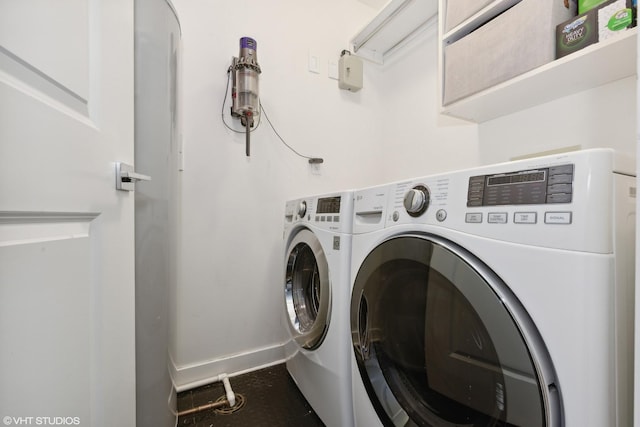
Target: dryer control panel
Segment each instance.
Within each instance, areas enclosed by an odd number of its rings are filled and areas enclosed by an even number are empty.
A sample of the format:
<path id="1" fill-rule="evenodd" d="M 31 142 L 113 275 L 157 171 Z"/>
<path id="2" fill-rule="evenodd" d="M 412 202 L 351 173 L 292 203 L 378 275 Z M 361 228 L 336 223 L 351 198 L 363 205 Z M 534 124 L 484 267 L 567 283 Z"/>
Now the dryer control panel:
<path id="1" fill-rule="evenodd" d="M 559 203 L 571 203 L 573 191 L 574 164 L 566 164 L 542 169 L 524 170 L 498 174 L 473 176 L 469 178 L 467 198 L 467 207 L 511 205 L 518 205 L 522 204 L 533 205 Z"/>

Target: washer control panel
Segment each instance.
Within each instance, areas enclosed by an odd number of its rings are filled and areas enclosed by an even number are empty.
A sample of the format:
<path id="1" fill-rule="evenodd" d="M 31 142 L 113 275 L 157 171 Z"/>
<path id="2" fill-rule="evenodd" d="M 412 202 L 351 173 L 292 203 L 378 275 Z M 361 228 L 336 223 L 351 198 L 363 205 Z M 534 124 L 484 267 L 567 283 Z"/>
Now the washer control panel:
<path id="1" fill-rule="evenodd" d="M 350 232 L 352 226 L 353 196 L 351 192 L 346 192 L 342 193 L 306 197 L 302 199 L 288 201 L 285 206 L 285 226 L 291 226 L 295 224 L 306 224 L 315 226 L 322 229 L 339 232 Z"/>
<path id="2" fill-rule="evenodd" d="M 469 178 L 467 198 L 467 207 L 514 205 L 534 205 L 560 203 L 571 203 L 573 192 L 574 164 L 566 164 L 553 167 L 529 170 L 524 170 L 498 174 L 473 176 Z"/>
<path id="3" fill-rule="evenodd" d="M 414 178 L 358 191 L 354 194 L 355 206 L 354 234 L 395 227 L 402 231 L 432 232 L 439 233 L 447 229 L 464 236 L 474 236 L 542 247 L 602 253 L 608 253 L 613 249 L 612 224 L 615 212 L 613 205 L 618 202 L 634 207 L 636 202 L 635 177 L 626 172 L 624 161 L 618 161 L 613 150 L 603 149 L 590 149 L 521 160 Z"/>
<path id="4" fill-rule="evenodd" d="M 286 208 L 285 217 L 289 222 L 303 220 L 317 222 L 341 222 L 341 216 L 342 196 L 329 196 L 331 197 L 310 198 L 288 202 Z"/>

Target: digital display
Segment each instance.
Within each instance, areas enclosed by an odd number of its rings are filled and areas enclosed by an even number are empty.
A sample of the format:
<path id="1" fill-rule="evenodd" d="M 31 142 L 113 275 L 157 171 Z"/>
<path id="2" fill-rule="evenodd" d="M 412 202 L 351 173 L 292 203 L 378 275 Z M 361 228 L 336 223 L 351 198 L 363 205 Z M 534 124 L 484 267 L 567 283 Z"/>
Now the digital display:
<path id="1" fill-rule="evenodd" d="M 333 197 L 322 198 L 318 199 L 317 208 L 316 213 L 321 214 L 335 214 L 340 213 L 340 208 L 341 196 Z"/>
<path id="2" fill-rule="evenodd" d="M 535 182 L 545 181 L 545 171 L 531 171 L 529 172 L 511 174 L 492 176 L 488 177 L 487 186 L 499 185 L 516 184 L 522 183 Z"/>

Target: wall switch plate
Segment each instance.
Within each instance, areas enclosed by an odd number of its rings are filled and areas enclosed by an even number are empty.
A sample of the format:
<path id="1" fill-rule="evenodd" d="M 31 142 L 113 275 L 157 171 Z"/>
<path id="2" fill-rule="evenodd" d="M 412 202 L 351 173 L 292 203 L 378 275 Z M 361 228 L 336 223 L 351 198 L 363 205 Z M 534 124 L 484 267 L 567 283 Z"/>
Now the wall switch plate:
<path id="1" fill-rule="evenodd" d="M 338 62 L 335 60 L 329 60 L 328 63 L 328 78 L 337 80 L 339 79 Z"/>
<path id="2" fill-rule="evenodd" d="M 308 68 L 309 72 L 317 74 L 321 73 L 320 72 L 320 61 L 319 56 L 311 53 L 309 53 L 308 60 Z"/>

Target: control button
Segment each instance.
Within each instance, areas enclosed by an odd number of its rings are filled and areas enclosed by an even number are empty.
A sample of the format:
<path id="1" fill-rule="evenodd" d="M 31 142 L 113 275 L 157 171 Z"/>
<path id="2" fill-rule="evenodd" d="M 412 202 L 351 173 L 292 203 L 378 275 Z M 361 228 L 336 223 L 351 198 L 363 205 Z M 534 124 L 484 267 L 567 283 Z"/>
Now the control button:
<path id="1" fill-rule="evenodd" d="M 536 224 L 537 222 L 537 213 L 535 212 L 518 212 L 514 213 L 514 223 L 519 224 Z"/>
<path id="2" fill-rule="evenodd" d="M 319 218 L 316 214 L 315 218 L 315 222 L 319 222 Z"/>
<path id="3" fill-rule="evenodd" d="M 324 222 L 326 221 L 326 217 L 325 216 L 321 216 L 320 218 L 320 222 Z"/>
<path id="4" fill-rule="evenodd" d="M 572 183 L 573 179 L 573 176 L 568 174 L 562 174 L 558 175 L 550 175 L 548 181 L 548 185 L 563 184 L 568 184 Z"/>
<path id="5" fill-rule="evenodd" d="M 337 215 L 333 217 L 333 221 L 335 222 L 339 222 L 339 218 L 341 218 Z"/>
<path id="6" fill-rule="evenodd" d="M 327 219 L 326 217 L 327 222 L 333 222 L 333 216 L 327 216 Z"/>
<path id="7" fill-rule="evenodd" d="M 392 215 L 392 219 L 395 223 L 396 222 L 399 220 L 399 213 L 398 211 L 394 211 Z"/>
<path id="8" fill-rule="evenodd" d="M 545 212 L 545 224 L 571 224 L 572 220 L 572 212 Z"/>
<path id="9" fill-rule="evenodd" d="M 508 215 L 505 211 L 505 213 L 489 213 L 488 216 L 488 223 L 495 223 L 506 224 L 507 222 Z"/>
<path id="10" fill-rule="evenodd" d="M 551 167 L 549 169 L 549 175 L 568 174 L 573 175 L 574 168 L 574 164 L 568 164 L 564 165 Z"/>
<path id="11" fill-rule="evenodd" d="M 447 212 L 443 209 L 441 209 L 436 212 L 436 219 L 440 222 L 444 221 L 445 220 L 447 216 Z"/>
<path id="12" fill-rule="evenodd" d="M 468 223 L 482 223 L 482 213 L 466 213 L 465 218 L 465 222 Z"/>
<path id="13" fill-rule="evenodd" d="M 564 193 L 560 193 L 558 194 L 548 194 L 547 196 L 547 200 L 546 200 L 548 204 L 555 203 L 571 203 L 572 199 L 572 194 L 570 193 L 566 194 Z"/>
<path id="14" fill-rule="evenodd" d="M 483 187 L 485 182 L 485 178 L 484 174 L 479 176 L 474 176 L 469 178 L 469 187 Z"/>
<path id="15" fill-rule="evenodd" d="M 556 194 L 557 193 L 571 193 L 572 191 L 572 185 L 569 183 L 556 183 L 558 184 L 549 185 L 547 189 L 547 192 Z"/>
<path id="16" fill-rule="evenodd" d="M 300 217 L 303 218 L 305 215 L 307 210 L 307 206 L 306 201 L 301 201 L 298 206 L 297 208 L 297 212 Z"/>
<path id="17" fill-rule="evenodd" d="M 405 208 L 407 212 L 410 216 L 417 217 L 421 215 L 425 212 L 429 205 L 430 201 L 430 192 L 428 188 L 422 185 L 417 185 L 406 193 L 404 197 L 403 203 Z"/>

